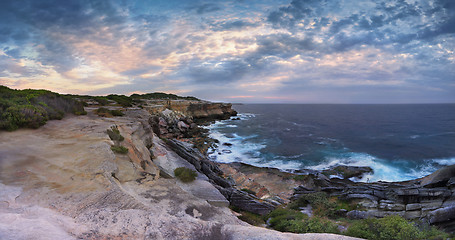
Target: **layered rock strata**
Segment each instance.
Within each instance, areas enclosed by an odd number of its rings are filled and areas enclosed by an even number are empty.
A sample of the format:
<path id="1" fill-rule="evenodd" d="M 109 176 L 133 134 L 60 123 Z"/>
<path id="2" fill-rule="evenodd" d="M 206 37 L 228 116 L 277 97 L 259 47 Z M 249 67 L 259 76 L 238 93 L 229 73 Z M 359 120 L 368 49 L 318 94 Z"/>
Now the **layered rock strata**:
<path id="1" fill-rule="evenodd" d="M 361 219 L 371 217 L 383 217 L 389 215 L 399 215 L 411 220 L 420 219 L 425 221 L 430 224 L 441 225 L 446 231 L 455 232 L 455 164 L 439 170 L 428 176 L 420 179 L 404 182 L 387 182 L 361 183 L 335 178 L 329 179 L 325 175 L 321 174 L 312 175 L 304 184 L 295 189 L 294 198 L 298 198 L 302 195 L 319 191 L 325 192 L 332 196 L 336 196 L 341 199 L 358 203 L 365 210 L 354 210 L 346 213 L 347 217 L 357 219 Z"/>

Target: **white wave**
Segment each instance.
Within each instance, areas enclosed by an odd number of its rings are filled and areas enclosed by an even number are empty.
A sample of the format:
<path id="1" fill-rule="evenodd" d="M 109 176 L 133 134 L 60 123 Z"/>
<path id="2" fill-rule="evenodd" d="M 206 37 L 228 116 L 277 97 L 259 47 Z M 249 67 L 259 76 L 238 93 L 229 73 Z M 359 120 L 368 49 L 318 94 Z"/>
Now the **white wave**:
<path id="1" fill-rule="evenodd" d="M 432 159 L 431 161 L 437 164 L 445 166 L 451 165 L 455 164 L 455 156 L 454 158 L 442 159 Z"/>
<path id="2" fill-rule="evenodd" d="M 351 153 L 344 157 L 330 158 L 323 163 L 313 166 L 309 166 L 308 168 L 316 170 L 321 170 L 328 169 L 334 167 L 338 165 L 361 166 L 369 166 L 374 170 L 373 174 L 366 174 L 360 179 L 352 179 L 364 182 L 389 181 L 404 181 L 414 179 L 421 176 L 420 172 L 408 172 L 404 169 L 393 165 L 393 163 L 389 164 L 385 161 L 364 153 Z"/>
<path id="3" fill-rule="evenodd" d="M 411 139 L 415 139 L 420 137 L 420 135 L 414 135 L 410 136 Z"/>

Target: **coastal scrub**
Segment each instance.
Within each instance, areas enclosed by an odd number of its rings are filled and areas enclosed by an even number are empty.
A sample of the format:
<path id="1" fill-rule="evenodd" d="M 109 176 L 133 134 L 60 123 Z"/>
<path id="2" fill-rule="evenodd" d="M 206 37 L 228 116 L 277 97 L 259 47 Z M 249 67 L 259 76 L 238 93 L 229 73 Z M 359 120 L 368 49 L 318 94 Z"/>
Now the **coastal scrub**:
<path id="1" fill-rule="evenodd" d="M 197 176 L 196 170 L 195 172 L 194 170 L 184 167 L 178 167 L 180 168 L 176 168 L 174 171 L 175 176 L 183 182 L 191 182 L 195 180 Z"/>

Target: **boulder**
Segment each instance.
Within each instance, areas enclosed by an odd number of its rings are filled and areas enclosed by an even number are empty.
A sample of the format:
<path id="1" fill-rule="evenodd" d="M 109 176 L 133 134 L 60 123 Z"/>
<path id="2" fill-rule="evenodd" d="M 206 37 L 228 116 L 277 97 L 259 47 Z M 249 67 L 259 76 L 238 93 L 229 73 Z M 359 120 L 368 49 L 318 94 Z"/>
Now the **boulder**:
<path id="1" fill-rule="evenodd" d="M 431 174 L 427 176 L 420 179 L 420 182 L 421 186 L 427 187 L 431 187 L 446 186 L 446 185 L 449 181 L 449 180 L 455 176 L 455 165 L 451 165 L 438 170 Z"/>
<path id="2" fill-rule="evenodd" d="M 442 208 L 429 212 L 427 216 L 428 222 L 431 224 L 435 223 L 448 221 L 451 220 L 455 220 L 455 205 L 451 205 L 453 206 L 450 206 Z"/>
<path id="3" fill-rule="evenodd" d="M 354 177 L 359 178 L 361 178 L 364 174 L 369 173 L 373 173 L 373 169 L 369 167 L 348 166 L 344 165 L 340 165 L 328 170 L 324 170 L 323 173 L 327 175 L 337 175 L 342 177 L 346 179 Z"/>

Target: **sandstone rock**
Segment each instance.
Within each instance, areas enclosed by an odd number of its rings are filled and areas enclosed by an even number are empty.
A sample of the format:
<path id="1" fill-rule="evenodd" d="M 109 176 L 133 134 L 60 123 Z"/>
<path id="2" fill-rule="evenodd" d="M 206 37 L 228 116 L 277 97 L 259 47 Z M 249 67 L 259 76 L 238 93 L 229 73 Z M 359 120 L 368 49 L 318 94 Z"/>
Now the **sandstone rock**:
<path id="1" fill-rule="evenodd" d="M 455 176 L 455 165 L 451 165 L 438 170 L 435 172 L 421 179 L 420 178 L 420 182 L 421 186 L 430 187 L 446 186 L 447 182 L 448 183 L 449 179 Z"/>
<path id="2" fill-rule="evenodd" d="M 405 210 L 405 205 L 403 204 L 394 204 L 380 203 L 379 205 L 379 209 L 381 209 L 389 211 L 401 211 Z"/>
<path id="3" fill-rule="evenodd" d="M 416 219 L 417 219 L 421 217 L 421 211 L 406 211 L 404 217 L 407 219 L 411 219 L 409 220 Z"/>
<path id="4" fill-rule="evenodd" d="M 422 210 L 423 211 L 427 211 L 436 209 L 441 207 L 443 202 L 442 200 L 439 200 L 435 201 L 429 201 L 421 202 Z"/>
<path id="5" fill-rule="evenodd" d="M 428 221 L 432 224 L 434 223 L 443 222 L 455 219 L 455 205 L 451 205 L 453 206 L 450 206 L 439 209 L 429 212 L 429 214 L 427 216 Z"/>
<path id="6" fill-rule="evenodd" d="M 344 165 L 340 165 L 328 170 L 324 170 L 323 173 L 329 175 L 337 175 L 341 176 L 346 179 L 354 177 L 359 178 L 361 178 L 364 174 L 369 173 L 373 173 L 373 169 L 369 167 L 348 166 Z"/>
<path id="7" fill-rule="evenodd" d="M 421 204 L 415 203 L 417 204 L 407 204 L 406 207 L 406 211 L 411 211 L 418 210 L 422 208 Z"/>
<path id="8" fill-rule="evenodd" d="M 373 201 L 369 199 L 363 199 L 359 201 L 358 200 L 357 204 L 363 207 L 368 208 L 376 208 L 378 207 L 378 203 L 377 201 Z"/>
<path id="9" fill-rule="evenodd" d="M 357 199 L 368 199 L 374 202 L 377 202 L 378 200 L 378 198 L 374 196 L 367 194 L 348 194 L 344 197 L 346 200 Z"/>
<path id="10" fill-rule="evenodd" d="M 249 194 L 239 190 L 235 189 L 227 189 L 231 191 L 224 194 L 228 194 L 226 198 L 228 199 L 231 205 L 239 208 L 245 211 L 248 211 L 257 214 L 261 215 L 265 215 L 272 211 L 276 207 L 271 204 L 266 202 L 261 202 L 253 197 Z"/>

